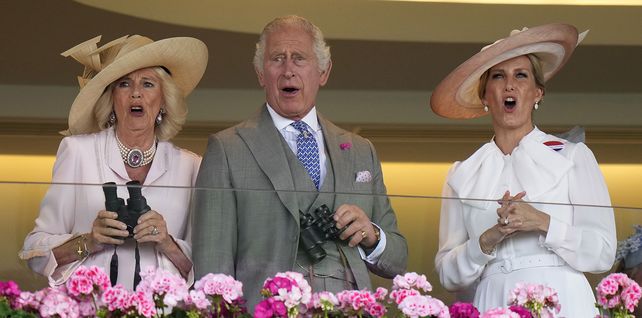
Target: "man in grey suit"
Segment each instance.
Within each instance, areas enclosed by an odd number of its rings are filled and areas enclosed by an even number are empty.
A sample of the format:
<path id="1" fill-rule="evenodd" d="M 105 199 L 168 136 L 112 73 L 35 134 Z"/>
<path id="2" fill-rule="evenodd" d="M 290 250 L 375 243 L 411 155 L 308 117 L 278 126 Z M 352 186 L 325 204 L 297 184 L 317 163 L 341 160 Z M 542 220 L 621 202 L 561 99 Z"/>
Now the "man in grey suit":
<path id="1" fill-rule="evenodd" d="M 398 230 L 396 217 L 387 198 L 380 164 L 372 144 L 367 140 L 335 126 L 315 110 L 317 92 L 328 80 L 332 64 L 329 49 L 320 30 L 306 19 L 296 16 L 286 16 L 274 20 L 265 27 L 257 44 L 254 63 L 260 85 L 264 88 L 267 101 L 253 118 L 211 136 L 198 176 L 193 209 L 193 259 L 197 279 L 208 273 L 226 273 L 242 281 L 249 308 L 253 308 L 261 298 L 259 293 L 266 278 L 283 271 L 300 271 L 311 284 L 313 291 L 326 290 L 336 292 L 341 290 L 371 288 L 368 270 L 378 275 L 389 278 L 405 272 L 407 259 L 407 243 Z M 337 229 L 345 228 L 338 240 L 329 240 L 320 245 L 328 255 L 320 260 L 313 260 L 308 252 L 300 246 L 301 214 L 311 213 L 324 204 L 333 212 Z"/>

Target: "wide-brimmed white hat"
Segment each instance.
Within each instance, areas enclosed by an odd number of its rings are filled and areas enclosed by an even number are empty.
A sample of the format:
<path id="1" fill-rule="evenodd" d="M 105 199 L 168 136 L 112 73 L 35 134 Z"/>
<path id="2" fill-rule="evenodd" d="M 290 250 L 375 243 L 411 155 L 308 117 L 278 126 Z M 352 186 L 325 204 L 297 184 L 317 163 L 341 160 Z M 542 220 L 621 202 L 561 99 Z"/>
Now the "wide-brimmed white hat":
<path id="1" fill-rule="evenodd" d="M 183 96 L 187 96 L 195 87 L 202 77 L 206 68 L 208 59 L 208 51 L 206 45 L 200 40 L 189 37 L 177 37 L 154 41 L 146 37 L 138 35 L 120 37 L 98 48 L 96 44 L 100 41 L 101 35 L 77 45 L 61 54 L 66 57 L 71 56 L 86 67 L 82 76 L 78 77 L 81 90 L 75 99 L 70 110 L 68 120 L 69 129 L 60 133 L 67 135 L 85 134 L 101 131 L 94 114 L 94 109 L 97 101 L 104 91 L 106 87 L 116 80 L 134 71 L 144 68 L 158 66 L 162 67 L 168 71 Z"/>
<path id="2" fill-rule="evenodd" d="M 555 23 L 518 30 L 513 30 L 507 38 L 501 39 L 492 44 L 485 47 L 479 52 L 453 70 L 433 91 L 430 101 L 431 108 L 437 114 L 444 117 L 456 119 L 476 118 L 487 114 L 478 95 L 478 88 L 481 75 L 495 65 L 512 58 L 528 54 L 535 54 L 541 61 L 544 80 L 547 81 L 555 75 L 569 59 L 575 48 L 583 39 L 588 31 L 579 34 L 574 26 L 566 24 Z"/>

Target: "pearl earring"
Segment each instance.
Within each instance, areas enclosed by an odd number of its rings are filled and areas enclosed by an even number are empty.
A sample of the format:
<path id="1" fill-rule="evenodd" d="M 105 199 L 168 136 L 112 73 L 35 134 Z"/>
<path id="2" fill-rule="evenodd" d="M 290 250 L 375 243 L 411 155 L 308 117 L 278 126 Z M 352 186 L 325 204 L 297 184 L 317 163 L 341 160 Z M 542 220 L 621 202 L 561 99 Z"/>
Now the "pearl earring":
<path id="1" fill-rule="evenodd" d="M 535 102 L 534 107 L 534 108 L 536 111 L 539 107 L 539 102 Z"/>
<path id="2" fill-rule="evenodd" d="M 484 108 L 483 108 L 485 112 L 488 112 L 489 110 L 488 105 L 484 105 Z"/>

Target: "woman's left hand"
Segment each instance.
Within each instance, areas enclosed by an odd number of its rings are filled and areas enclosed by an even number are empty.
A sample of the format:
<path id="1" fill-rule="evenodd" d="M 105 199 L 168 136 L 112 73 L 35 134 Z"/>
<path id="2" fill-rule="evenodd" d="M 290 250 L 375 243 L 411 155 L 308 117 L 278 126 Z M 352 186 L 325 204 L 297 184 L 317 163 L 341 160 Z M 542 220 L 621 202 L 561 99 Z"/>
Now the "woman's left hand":
<path id="1" fill-rule="evenodd" d="M 166 223 L 162 215 L 152 209 L 139 217 L 138 224 L 134 229 L 134 237 L 139 243 L 150 242 L 155 242 L 160 251 L 162 252 L 168 248 L 169 246 L 174 244 L 174 241 L 168 233 Z"/>
<path id="2" fill-rule="evenodd" d="M 531 205 L 521 200 L 525 196 L 525 192 L 521 192 L 507 202 L 502 203 L 501 214 L 498 209 L 499 218 L 498 223 L 502 226 L 515 231 L 527 232 L 532 231 L 541 231 L 546 233 L 548 229 L 550 221 L 550 215 L 536 209 Z"/>
<path id="3" fill-rule="evenodd" d="M 193 265 L 190 259 L 186 256 L 177 243 L 168 232 L 166 222 L 161 214 L 153 210 L 151 210 L 139 216 L 138 224 L 134 229 L 134 238 L 139 243 L 148 242 L 152 242 L 156 243 L 156 249 L 170 259 L 170 260 L 179 271 L 184 278 L 187 279 Z"/>

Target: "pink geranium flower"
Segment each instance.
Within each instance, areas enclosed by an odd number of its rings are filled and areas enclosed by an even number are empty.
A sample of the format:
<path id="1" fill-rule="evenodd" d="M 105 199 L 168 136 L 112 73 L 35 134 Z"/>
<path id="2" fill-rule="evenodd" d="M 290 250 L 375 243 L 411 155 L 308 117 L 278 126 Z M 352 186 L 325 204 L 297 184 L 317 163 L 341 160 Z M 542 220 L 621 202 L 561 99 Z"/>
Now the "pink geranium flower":
<path id="1" fill-rule="evenodd" d="M 155 316 L 157 312 L 155 303 L 150 294 L 148 294 L 142 291 L 138 291 L 129 295 L 128 303 L 130 308 L 130 306 L 135 308 L 138 314 L 144 317 L 151 317 Z"/>
<path id="2" fill-rule="evenodd" d="M 79 314 L 82 317 L 95 317 L 96 315 L 96 309 L 94 305 L 94 301 L 90 299 L 85 299 L 87 300 L 82 300 L 78 302 Z"/>
<path id="3" fill-rule="evenodd" d="M 339 309 L 347 316 L 351 317 L 356 316 L 360 316 L 367 313 L 375 317 L 380 317 L 384 315 L 386 311 L 383 305 L 379 304 L 374 294 L 366 290 L 347 290 L 337 293 L 336 295 L 339 302 Z"/>
<path id="4" fill-rule="evenodd" d="M 272 295 L 276 295 L 279 294 L 279 290 L 282 289 L 289 292 L 292 288 L 294 282 L 288 278 L 284 277 L 274 277 L 273 279 L 267 280 L 264 284 L 263 288 L 269 291 Z"/>
<path id="5" fill-rule="evenodd" d="M 210 306 L 212 305 L 210 301 L 208 300 L 207 296 L 203 291 L 199 290 L 190 290 L 189 293 L 188 297 L 185 299 L 185 303 L 189 305 L 194 305 L 197 309 L 201 310 L 205 310 Z"/>
<path id="6" fill-rule="evenodd" d="M 412 318 L 421 317 L 432 317 L 445 318 L 450 317 L 448 309 L 440 300 L 427 296 L 419 295 L 407 296 L 398 306 L 404 315 Z"/>
<path id="7" fill-rule="evenodd" d="M 519 314 L 516 313 L 512 311 L 508 308 L 500 308 L 502 307 L 498 308 L 491 309 L 487 311 L 482 314 L 481 318 L 520 318 Z"/>
<path id="8" fill-rule="evenodd" d="M 0 297 L 5 297 L 9 302 L 12 307 L 16 307 L 17 305 L 17 299 L 20 297 L 21 291 L 18 286 L 14 281 L 0 281 Z"/>
<path id="9" fill-rule="evenodd" d="M 611 316 L 623 316 L 633 312 L 638 305 L 642 294 L 639 284 L 630 278 L 626 274 L 620 273 L 613 273 L 604 278 L 598 285 L 596 288 L 597 294 L 597 306 L 601 313 L 607 313 Z"/>
<path id="10" fill-rule="evenodd" d="M 286 317 L 288 317 L 288 311 L 283 302 L 270 297 L 262 301 L 255 307 L 254 316 L 256 318 Z"/>
<path id="11" fill-rule="evenodd" d="M 311 306 L 312 290 L 310 286 L 301 273 L 293 272 L 285 272 L 281 273 L 277 273 L 274 277 L 266 279 L 264 283 L 264 287 L 261 293 L 266 299 L 261 302 L 255 309 L 254 316 L 258 315 L 262 317 L 267 317 L 271 314 L 279 318 L 283 308 L 287 309 L 285 314 L 289 317 L 295 317 L 300 314 L 306 312 L 308 307 Z"/>
<path id="12" fill-rule="evenodd" d="M 410 272 L 403 275 L 398 275 L 394 278 L 393 283 L 393 289 L 414 289 L 423 290 L 424 292 L 428 292 L 432 291 L 432 286 L 428 281 L 425 275 L 422 274 L 420 275 L 414 272 Z"/>
<path id="13" fill-rule="evenodd" d="M 96 266 L 84 267 L 86 266 L 79 266 L 66 282 L 67 292 L 71 295 L 79 298 L 100 294 L 104 290 L 110 286 L 110 280 L 106 273 L 100 268 Z"/>
<path id="14" fill-rule="evenodd" d="M 205 294 L 211 296 L 221 296 L 227 303 L 231 303 L 239 299 L 243 296 L 242 283 L 236 280 L 232 276 L 221 274 L 210 274 L 212 273 L 206 275 L 196 282 L 194 286 L 195 290 L 201 291 Z"/>
<path id="15" fill-rule="evenodd" d="M 41 301 L 39 312 L 40 316 L 44 318 L 46 317 L 75 318 L 80 316 L 78 303 L 72 298 L 67 295 L 64 290 L 55 288 L 48 288 L 44 290 L 45 294 Z"/>
<path id="16" fill-rule="evenodd" d="M 323 311 L 330 311 L 340 304 L 339 303 L 338 299 L 333 293 L 325 291 L 320 292 L 312 294 L 312 299 L 311 306 L 309 306 L 309 309 L 313 308 L 315 309 L 319 309 Z"/>
<path id="17" fill-rule="evenodd" d="M 456 302 L 449 307 L 449 311 L 452 318 L 479 318 L 480 314 L 477 308 L 471 303 L 460 302 Z"/>
<path id="18" fill-rule="evenodd" d="M 130 305 L 130 294 L 122 285 L 118 284 L 114 286 L 106 288 L 102 295 L 101 299 L 103 303 L 107 305 L 107 309 L 111 312 L 116 311 L 125 311 Z"/>
<path id="19" fill-rule="evenodd" d="M 379 301 L 384 301 L 388 293 L 388 290 L 382 287 L 378 287 L 375 292 L 374 295 L 375 299 Z"/>
<path id="20" fill-rule="evenodd" d="M 140 292 L 149 296 L 154 300 L 160 301 L 161 305 L 176 306 L 178 302 L 184 300 L 188 294 L 188 287 L 185 281 L 181 276 L 159 268 L 157 269 L 150 267 L 140 273 L 142 279 L 140 283 L 136 288 L 136 292 Z"/>
<path id="21" fill-rule="evenodd" d="M 389 297 L 397 304 L 399 304 L 407 297 L 420 295 L 420 292 L 414 289 L 397 289 L 399 290 L 394 290 L 391 292 Z"/>
<path id="22" fill-rule="evenodd" d="M 511 311 L 518 314 L 520 318 L 533 318 L 533 316 L 530 310 L 524 307 L 516 305 L 513 305 L 508 308 L 511 310 Z"/>
<path id="23" fill-rule="evenodd" d="M 520 306 L 530 311 L 533 316 L 540 317 L 552 317 L 560 312 L 561 308 L 556 290 L 541 284 L 521 283 L 517 283 L 516 287 L 510 292 L 509 299 L 509 305 Z"/>
<path id="24" fill-rule="evenodd" d="M 40 291 L 33 293 L 24 291 L 20 293 L 19 298 L 16 298 L 16 308 L 24 310 L 30 312 L 36 311 L 39 309 L 41 300 L 44 295 L 44 291 Z"/>

